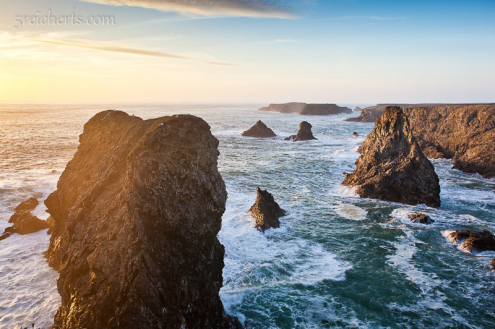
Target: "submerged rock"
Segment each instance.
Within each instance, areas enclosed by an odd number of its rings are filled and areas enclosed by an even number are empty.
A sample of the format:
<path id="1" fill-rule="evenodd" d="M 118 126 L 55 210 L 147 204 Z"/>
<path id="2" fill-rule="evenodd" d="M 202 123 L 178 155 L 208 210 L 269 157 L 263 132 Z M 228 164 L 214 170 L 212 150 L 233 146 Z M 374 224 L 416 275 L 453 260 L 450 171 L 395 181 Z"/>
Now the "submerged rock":
<path id="1" fill-rule="evenodd" d="M 294 141 L 292 142 L 299 141 L 312 140 L 316 140 L 318 139 L 314 137 L 312 133 L 312 126 L 309 122 L 304 121 L 300 123 L 300 127 L 298 132 L 297 135 L 292 135 L 284 139 L 284 140 L 289 141 Z"/>
<path id="2" fill-rule="evenodd" d="M 353 132 L 352 135 L 355 137 L 359 137 L 359 134 L 357 132 Z"/>
<path id="3" fill-rule="evenodd" d="M 225 208 L 227 194 L 224 182 L 217 169 L 218 141 L 211 133 L 208 124 L 200 118 L 188 114 L 144 120 L 119 111 L 106 111 L 97 114 L 85 125 L 78 150 L 60 177 L 56 190 L 45 202 L 55 224 L 46 256 L 50 265 L 60 272 L 57 284 L 62 301 L 54 319 L 55 325 L 63 329 L 68 328 L 241 328 L 238 320 L 226 315 L 218 293 L 222 285 L 224 248 L 217 238 Z"/>
<path id="4" fill-rule="evenodd" d="M 0 241 L 15 233 L 22 235 L 34 233 L 39 231 L 50 227 L 48 222 L 40 219 L 32 214 L 31 211 L 35 209 L 39 203 L 37 199 L 31 198 L 18 205 L 15 209 L 15 213 L 9 218 L 9 222 L 14 224 L 10 227 L 6 228 L 3 234 L 0 237 Z"/>
<path id="5" fill-rule="evenodd" d="M 414 224 L 415 223 L 426 224 L 431 224 L 435 221 L 428 216 L 424 214 L 418 213 L 414 213 L 409 215 L 408 216 Z"/>
<path id="6" fill-rule="evenodd" d="M 249 130 L 242 132 L 242 135 L 248 137 L 254 137 L 263 138 L 276 137 L 276 135 L 273 131 L 273 130 L 269 128 L 268 128 L 260 119 L 256 124 L 249 129 Z"/>
<path id="7" fill-rule="evenodd" d="M 267 229 L 272 228 L 279 228 L 280 224 L 279 217 L 282 217 L 286 215 L 286 213 L 278 204 L 274 199 L 272 195 L 266 190 L 262 190 L 257 186 L 257 197 L 255 203 L 250 207 L 249 211 L 256 221 L 256 228 L 263 232 Z"/>
<path id="8" fill-rule="evenodd" d="M 461 248 L 467 251 L 472 253 L 476 253 L 486 251 L 495 251 L 495 236 L 490 232 L 486 230 L 475 231 L 471 230 L 458 230 L 449 234 L 448 237 L 453 243 L 459 244 Z"/>
<path id="9" fill-rule="evenodd" d="M 407 117 L 400 107 L 388 107 L 382 116 L 377 120 L 374 130 L 366 138 L 359 150 L 362 154 L 356 162 L 356 168 L 352 174 L 347 174 L 342 184 L 351 187 L 358 186 L 357 192 L 361 197 L 379 199 L 409 204 L 413 205 L 423 203 L 429 206 L 440 207 L 440 191 L 439 180 L 430 161 L 424 156 L 411 131 Z"/>

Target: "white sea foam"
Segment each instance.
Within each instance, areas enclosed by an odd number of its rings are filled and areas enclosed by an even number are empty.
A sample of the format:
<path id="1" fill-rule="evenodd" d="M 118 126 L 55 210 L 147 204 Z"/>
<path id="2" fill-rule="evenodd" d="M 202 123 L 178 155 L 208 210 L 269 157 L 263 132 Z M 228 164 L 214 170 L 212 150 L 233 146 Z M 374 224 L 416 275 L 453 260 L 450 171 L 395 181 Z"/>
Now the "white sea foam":
<path id="1" fill-rule="evenodd" d="M 351 204 L 342 204 L 337 206 L 336 205 L 335 211 L 340 215 L 345 218 L 353 220 L 360 221 L 365 220 L 367 216 L 367 211 L 359 207 L 355 206 Z"/>

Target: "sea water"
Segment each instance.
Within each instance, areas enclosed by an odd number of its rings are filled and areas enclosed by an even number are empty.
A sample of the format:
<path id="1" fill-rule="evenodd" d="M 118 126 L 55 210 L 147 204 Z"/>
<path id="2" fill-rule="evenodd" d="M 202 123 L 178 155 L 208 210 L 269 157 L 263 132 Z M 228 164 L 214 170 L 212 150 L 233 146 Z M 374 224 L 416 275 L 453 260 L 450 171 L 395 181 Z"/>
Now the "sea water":
<path id="1" fill-rule="evenodd" d="M 370 123 L 355 123 L 343 121 L 359 113 L 328 116 L 304 116 L 256 111 L 263 105 L 9 105 L 0 105 L 0 231 L 4 229 L 16 206 L 31 196 L 43 201 L 55 189 L 57 180 L 76 150 L 84 123 L 100 110 L 117 109 L 145 118 L 188 113 L 205 118 L 220 143 L 219 169 L 226 183 L 229 196 L 219 237 L 226 250 L 223 287 L 220 294 L 226 310 L 251 328 L 489 328 L 495 326 L 495 273 L 489 266 L 494 253 L 469 254 L 448 241 L 448 231 L 460 229 L 487 229 L 495 233 L 495 181 L 451 169 L 452 160 L 432 160 L 440 179 L 442 206 L 437 209 L 359 198 L 353 190 L 340 186 L 346 172 L 351 173 L 359 156 L 357 149 L 374 125 Z M 0 328 L 14 328 L 34 324 L 38 328 L 49 328 L 60 303 L 56 285 L 57 273 L 48 266 L 43 254 L 50 242 L 45 230 L 25 236 L 14 235 L 0 242 Z M 269 190 L 288 215 L 281 218 L 281 228 L 261 233 L 254 228 L 254 220 L 247 212 L 256 199 L 256 186 Z M 275 131 L 278 137 L 267 139 L 242 137 L 240 133 L 260 119 Z M 297 132 L 299 123 L 304 120 L 311 122 L 317 141 L 287 142 L 282 139 Z M 436 221 L 431 225 L 412 224 L 406 215 L 414 212 L 423 212 Z M 48 218 L 42 202 L 33 212 L 41 218 Z M 351 136 L 355 130 L 360 137 Z"/>

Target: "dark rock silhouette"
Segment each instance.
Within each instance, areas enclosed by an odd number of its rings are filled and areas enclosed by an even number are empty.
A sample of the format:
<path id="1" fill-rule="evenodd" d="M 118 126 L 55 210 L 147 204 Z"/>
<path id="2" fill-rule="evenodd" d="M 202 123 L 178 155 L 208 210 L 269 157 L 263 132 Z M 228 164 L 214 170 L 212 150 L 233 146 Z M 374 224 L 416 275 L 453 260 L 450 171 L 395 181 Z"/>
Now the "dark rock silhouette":
<path id="1" fill-rule="evenodd" d="M 359 134 L 357 132 L 353 132 L 352 135 L 355 137 L 359 137 Z"/>
<path id="2" fill-rule="evenodd" d="M 241 328 L 238 320 L 226 315 L 218 293 L 222 285 L 224 248 L 217 239 L 226 202 L 227 194 L 224 182 L 217 169 L 218 141 L 211 133 L 209 125 L 202 119 L 189 115 L 179 115 L 146 120 L 118 111 L 106 111 L 97 114 L 85 124 L 77 152 L 60 177 L 56 190 L 45 202 L 55 224 L 46 256 L 50 265 L 60 272 L 57 284 L 62 300 L 53 324 L 63 329 L 74 328 Z"/>
<path id="3" fill-rule="evenodd" d="M 34 233 L 39 231 L 50 227 L 49 223 L 46 221 L 38 218 L 30 212 L 35 209 L 39 203 L 37 199 L 31 198 L 18 205 L 15 209 L 15 213 L 9 218 L 9 223 L 13 223 L 12 227 L 7 227 L 4 231 L 4 233 L 0 236 L 0 240 L 4 240 L 12 234 L 17 233 L 22 235 Z"/>
<path id="4" fill-rule="evenodd" d="M 307 104 L 298 112 L 297 113 L 301 115 L 334 115 L 344 113 L 352 113 L 352 109 L 351 109 L 347 107 L 341 107 L 335 104 Z"/>
<path id="5" fill-rule="evenodd" d="M 414 224 L 415 223 L 426 224 L 431 224 L 435 221 L 428 216 L 424 214 L 418 213 L 414 213 L 409 215 L 408 216 Z"/>
<path id="6" fill-rule="evenodd" d="M 346 107 L 342 107 L 335 104 L 316 104 L 296 103 L 292 103 L 280 104 L 271 104 L 258 110 L 262 111 L 266 111 L 284 113 L 293 113 L 303 115 L 333 115 L 343 113 L 352 113 L 352 109 Z"/>
<path id="7" fill-rule="evenodd" d="M 400 107 L 388 107 L 382 116 L 378 119 L 372 132 L 365 140 L 359 150 L 362 154 L 356 162 L 356 168 L 352 174 L 347 174 L 343 184 L 350 187 L 359 186 L 356 191 L 361 197 L 379 199 L 410 204 L 424 204 L 434 207 L 440 207 L 440 191 L 439 180 L 430 161 L 424 156 L 411 131 L 407 117 Z"/>
<path id="8" fill-rule="evenodd" d="M 491 268 L 495 270 L 495 257 L 493 260 L 492 258 L 491 264 Z"/>
<path id="9" fill-rule="evenodd" d="M 282 209 L 274 199 L 272 195 L 266 190 L 262 190 L 257 186 L 257 197 L 255 202 L 249 211 L 256 221 L 256 228 L 263 232 L 270 228 L 279 228 L 280 224 L 279 217 L 285 216 L 286 214 L 285 210 Z"/>
<path id="10" fill-rule="evenodd" d="M 312 133 L 312 126 L 309 122 L 304 121 L 300 123 L 299 130 L 297 134 L 298 135 L 292 135 L 284 139 L 284 140 L 289 141 L 294 141 L 292 142 L 301 141 L 312 140 L 316 140 L 318 139 L 314 137 Z"/>
<path id="11" fill-rule="evenodd" d="M 265 138 L 274 137 L 277 135 L 260 120 L 256 123 L 256 124 L 249 129 L 249 130 L 242 132 L 242 135 L 248 137 L 254 137 Z"/>
<path id="12" fill-rule="evenodd" d="M 495 236 L 490 232 L 486 230 L 475 231 L 473 230 L 458 230 L 449 234 L 448 238 L 453 242 L 460 245 L 461 248 L 467 251 L 472 253 L 476 253 L 486 251 L 495 251 Z"/>

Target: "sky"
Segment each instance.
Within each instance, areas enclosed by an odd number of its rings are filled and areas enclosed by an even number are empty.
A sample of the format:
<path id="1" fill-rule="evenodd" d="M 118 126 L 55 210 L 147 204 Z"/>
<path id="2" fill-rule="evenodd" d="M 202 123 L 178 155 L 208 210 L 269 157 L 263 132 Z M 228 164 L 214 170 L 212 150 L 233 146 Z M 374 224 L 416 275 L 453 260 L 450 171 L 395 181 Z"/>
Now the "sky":
<path id="1" fill-rule="evenodd" d="M 445 103 L 495 102 L 495 0 L 479 0 L 296 0 L 290 1 L 244 0 L 0 0 L 0 102 L 123 103 L 277 103 L 292 101 L 322 103 Z"/>

